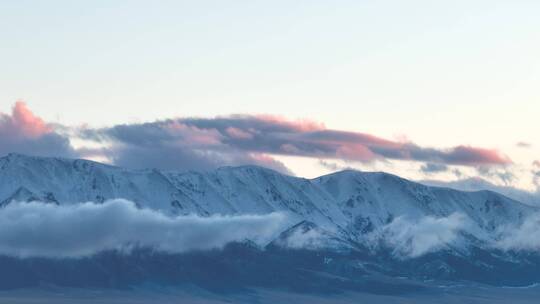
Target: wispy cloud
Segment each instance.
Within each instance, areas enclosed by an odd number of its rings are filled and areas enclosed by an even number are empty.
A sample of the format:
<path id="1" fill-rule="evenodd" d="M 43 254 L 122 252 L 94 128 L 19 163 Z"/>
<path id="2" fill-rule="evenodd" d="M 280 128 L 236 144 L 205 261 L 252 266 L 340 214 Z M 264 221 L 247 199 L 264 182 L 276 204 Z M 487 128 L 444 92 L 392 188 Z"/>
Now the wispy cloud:
<path id="1" fill-rule="evenodd" d="M 530 143 L 521 141 L 521 142 L 516 143 L 516 146 L 522 148 L 530 148 L 532 147 L 532 143 L 531 145 Z"/>
<path id="2" fill-rule="evenodd" d="M 514 173 L 509 170 L 507 170 L 504 168 L 493 168 L 486 166 L 481 166 L 477 168 L 477 172 L 482 176 L 492 179 L 494 179 L 498 180 L 504 184 L 505 185 L 511 185 L 514 180 L 516 180 L 516 177 Z"/>

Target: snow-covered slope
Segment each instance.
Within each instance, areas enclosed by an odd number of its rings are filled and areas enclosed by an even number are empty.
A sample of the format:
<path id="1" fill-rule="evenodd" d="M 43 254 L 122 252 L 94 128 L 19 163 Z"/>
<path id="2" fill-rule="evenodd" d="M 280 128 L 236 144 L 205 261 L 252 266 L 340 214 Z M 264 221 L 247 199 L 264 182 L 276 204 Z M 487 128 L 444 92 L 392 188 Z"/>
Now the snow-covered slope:
<path id="1" fill-rule="evenodd" d="M 359 241 L 365 235 L 382 228 L 396 218 L 403 216 L 410 218 L 433 217 L 447 217 L 455 213 L 465 214 L 484 232 L 493 231 L 502 225 L 521 222 L 524 217 L 537 210 L 491 191 L 463 192 L 446 188 L 430 187 L 384 173 L 370 173 L 347 170 L 313 179 L 306 179 L 283 175 L 271 170 L 255 166 L 225 167 L 209 172 L 167 172 L 156 170 L 130 170 L 85 160 L 31 157 L 18 154 L 11 154 L 0 159 L 0 204 L 5 205 L 13 201 L 30 201 L 35 200 L 58 204 L 71 204 L 88 201 L 102 202 L 108 199 L 123 198 L 133 201 L 141 206 L 175 214 L 195 214 L 206 216 L 213 214 L 263 214 L 278 211 L 285 212 L 291 216 L 291 224 L 307 221 L 344 239 Z"/>
<path id="2" fill-rule="evenodd" d="M 488 191 L 465 192 L 447 188 L 432 187 L 409 181 L 393 175 L 379 172 L 371 173 L 366 173 L 354 171 L 342 171 L 315 179 L 313 182 L 328 193 L 336 202 L 342 212 L 348 219 L 347 224 L 367 232 L 387 223 L 399 216 L 406 216 L 412 218 L 417 218 L 426 216 L 441 217 L 447 217 L 454 213 L 461 213 L 469 217 L 483 229 L 492 230 L 501 225 L 520 222 L 527 215 L 533 212 L 536 208 L 528 206 L 494 192 Z"/>

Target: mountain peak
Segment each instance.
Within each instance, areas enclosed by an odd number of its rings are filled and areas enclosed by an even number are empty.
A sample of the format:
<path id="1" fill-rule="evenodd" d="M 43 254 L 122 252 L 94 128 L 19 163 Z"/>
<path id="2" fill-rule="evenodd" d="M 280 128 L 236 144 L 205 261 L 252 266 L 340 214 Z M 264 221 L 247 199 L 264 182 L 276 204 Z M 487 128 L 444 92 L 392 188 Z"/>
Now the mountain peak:
<path id="1" fill-rule="evenodd" d="M 217 172 L 222 172 L 226 171 L 231 172 L 243 172 L 249 174 L 256 174 L 254 173 L 276 176 L 281 176 L 294 177 L 291 172 L 285 173 L 273 169 L 257 165 L 249 164 L 248 165 L 230 166 L 224 166 L 220 167 L 215 170 Z"/>

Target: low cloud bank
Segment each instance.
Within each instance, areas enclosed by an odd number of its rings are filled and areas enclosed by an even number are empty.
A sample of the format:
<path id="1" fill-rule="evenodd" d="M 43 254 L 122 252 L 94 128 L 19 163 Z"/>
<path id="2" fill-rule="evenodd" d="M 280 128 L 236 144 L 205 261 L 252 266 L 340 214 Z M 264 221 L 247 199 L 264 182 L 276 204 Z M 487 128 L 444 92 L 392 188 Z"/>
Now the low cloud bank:
<path id="1" fill-rule="evenodd" d="M 509 225 L 499 228 L 498 231 L 499 237 L 495 244 L 499 248 L 506 251 L 533 251 L 540 252 L 540 213 L 536 213 L 529 216 L 519 225 Z"/>
<path id="2" fill-rule="evenodd" d="M 331 244 L 329 241 L 328 234 L 317 228 L 309 229 L 304 229 L 296 229 L 290 233 L 284 238 L 277 239 L 276 245 L 286 248 L 295 249 L 300 249 L 317 250 L 325 248 L 332 248 Z"/>
<path id="3" fill-rule="evenodd" d="M 288 238 L 279 242 L 280 246 L 293 249 L 306 249 L 315 250 L 325 248 L 325 236 L 320 231 L 314 230 L 310 230 L 308 231 L 296 231 L 291 234 Z"/>
<path id="4" fill-rule="evenodd" d="M 13 203 L 0 210 L 0 254 L 19 257 L 56 257 L 61 258 L 70 257 L 74 258 L 88 256 L 107 250 L 128 251 L 135 247 L 150 247 L 163 252 L 178 253 L 194 250 L 204 250 L 220 248 L 231 242 L 249 239 L 256 242 L 267 241 L 282 229 L 286 219 L 283 214 L 277 213 L 262 215 L 215 216 L 208 217 L 190 216 L 171 217 L 157 211 L 136 208 L 135 204 L 126 200 L 118 199 L 107 201 L 102 204 L 86 203 L 64 206 L 36 202 L 30 203 Z"/>
<path id="5" fill-rule="evenodd" d="M 379 231 L 369 236 L 372 240 L 376 240 L 394 249 L 394 254 L 401 257 L 413 258 L 421 256 L 427 253 L 437 251 L 443 248 L 448 244 L 459 241 L 460 231 L 466 230 L 472 227 L 471 223 L 468 217 L 460 213 L 454 213 L 447 217 L 442 217 L 438 218 L 429 216 L 417 219 L 413 219 L 406 217 L 398 217 Z"/>
<path id="6" fill-rule="evenodd" d="M 454 213 L 446 217 L 437 217 L 427 216 L 414 219 L 406 217 L 399 217 L 366 237 L 376 247 L 382 244 L 393 249 L 395 256 L 402 258 L 415 258 L 450 247 L 468 248 L 471 244 L 465 235 L 472 237 L 479 241 L 485 249 L 493 249 L 518 252 L 523 251 L 540 253 L 540 213 L 534 213 L 526 217 L 520 223 L 512 223 L 500 227 L 494 231 L 487 231 L 482 229 L 467 216 L 461 213 Z"/>
<path id="7" fill-rule="evenodd" d="M 113 250 L 128 252 L 134 248 L 143 247 L 166 253 L 180 253 L 195 250 L 219 249 L 231 242 L 250 240 L 262 245 L 277 237 L 291 223 L 283 213 L 274 213 L 262 215 L 214 216 L 207 217 L 191 216 L 170 216 L 154 210 L 137 208 L 133 202 L 117 198 L 98 205 L 92 202 L 63 206 L 38 202 L 26 203 L 11 203 L 0 210 L 0 254 L 17 257 L 76 258 L 91 256 L 102 251 Z M 465 235 L 472 236 L 484 243 L 483 248 L 507 251 L 521 251 L 540 252 L 540 213 L 531 214 L 521 222 L 502 226 L 490 232 L 481 229 L 467 216 L 461 213 L 454 213 L 446 217 L 427 216 L 415 218 L 404 216 L 395 218 L 392 222 L 365 236 L 365 244 L 370 244 L 374 249 L 382 245 L 392 249 L 395 256 L 403 259 L 414 258 L 455 246 L 465 248 L 471 244 Z M 331 240 L 331 235 L 315 229 L 294 231 L 281 245 L 291 248 L 317 249 L 327 247 L 333 248 L 339 245 Z"/>

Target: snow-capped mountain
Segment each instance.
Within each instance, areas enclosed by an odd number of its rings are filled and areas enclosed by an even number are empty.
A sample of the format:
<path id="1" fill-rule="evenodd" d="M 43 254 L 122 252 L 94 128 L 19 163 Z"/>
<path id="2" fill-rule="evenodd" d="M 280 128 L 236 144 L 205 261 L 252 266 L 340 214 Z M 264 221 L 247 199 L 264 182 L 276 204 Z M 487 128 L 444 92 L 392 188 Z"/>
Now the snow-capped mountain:
<path id="1" fill-rule="evenodd" d="M 301 221 L 307 221 L 344 239 L 360 242 L 365 235 L 378 231 L 397 218 L 405 216 L 410 219 L 418 219 L 424 217 L 444 218 L 456 213 L 466 216 L 484 233 L 494 232 L 499 226 L 521 222 L 526 215 L 533 213 L 536 209 L 490 191 L 464 192 L 446 188 L 432 187 L 409 181 L 393 175 L 379 172 L 342 171 L 313 179 L 308 179 L 289 176 L 257 166 L 225 167 L 210 172 L 176 172 L 153 170 L 130 170 L 85 160 L 33 157 L 17 154 L 10 154 L 0 159 L 0 203 L 4 206 L 13 201 L 38 201 L 63 205 L 90 201 L 99 203 L 109 199 L 122 198 L 130 200 L 143 207 L 160 210 L 172 214 L 194 214 L 205 216 L 216 214 L 264 214 L 274 212 L 285 212 L 291 216 L 291 226 Z"/>
<path id="2" fill-rule="evenodd" d="M 111 282 L 117 284 L 136 284 L 150 280 L 193 283 L 194 276 L 199 284 L 216 284 L 220 286 L 234 277 L 238 286 L 248 284 L 267 287 L 313 282 L 309 288 L 357 286 L 359 278 L 374 275 L 428 279 L 471 280 L 496 284 L 530 284 L 540 280 L 540 254 L 513 250 L 508 245 L 508 240 L 527 245 L 530 235 L 534 238 L 537 216 L 528 221 L 539 209 L 489 191 L 465 192 L 447 188 L 427 186 L 381 172 L 342 171 L 312 179 L 294 177 L 256 166 L 226 167 L 206 172 L 177 172 L 153 170 L 130 170 L 85 160 L 33 157 L 15 154 L 0 158 L 0 208 L 7 208 L 14 202 L 36 201 L 62 206 L 76 206 L 83 202 L 102 203 L 111 199 L 123 198 L 135 202 L 139 207 L 156 210 L 172 216 L 192 214 L 202 216 L 282 213 L 287 215 L 288 224 L 260 250 L 248 240 L 244 243 L 232 243 L 220 252 L 174 254 L 143 251 L 127 256 L 104 252 L 90 259 L 76 259 L 61 263 L 45 259 L 19 259 L 0 255 L 0 268 L 8 270 L 9 276 L 0 276 L 0 286 L 36 286 L 44 282 L 56 284 L 73 284 L 63 278 L 77 279 L 75 286 Z M 222 276 L 230 276 L 223 282 L 208 265 L 224 270 Z M 516 234 L 516 228 L 526 222 L 524 233 Z M 78 268 L 85 268 L 88 275 L 82 277 L 78 275 Z M 121 268 L 115 268 L 119 260 L 123 263 Z M 20 277 L 15 283 L 12 277 Z"/>

